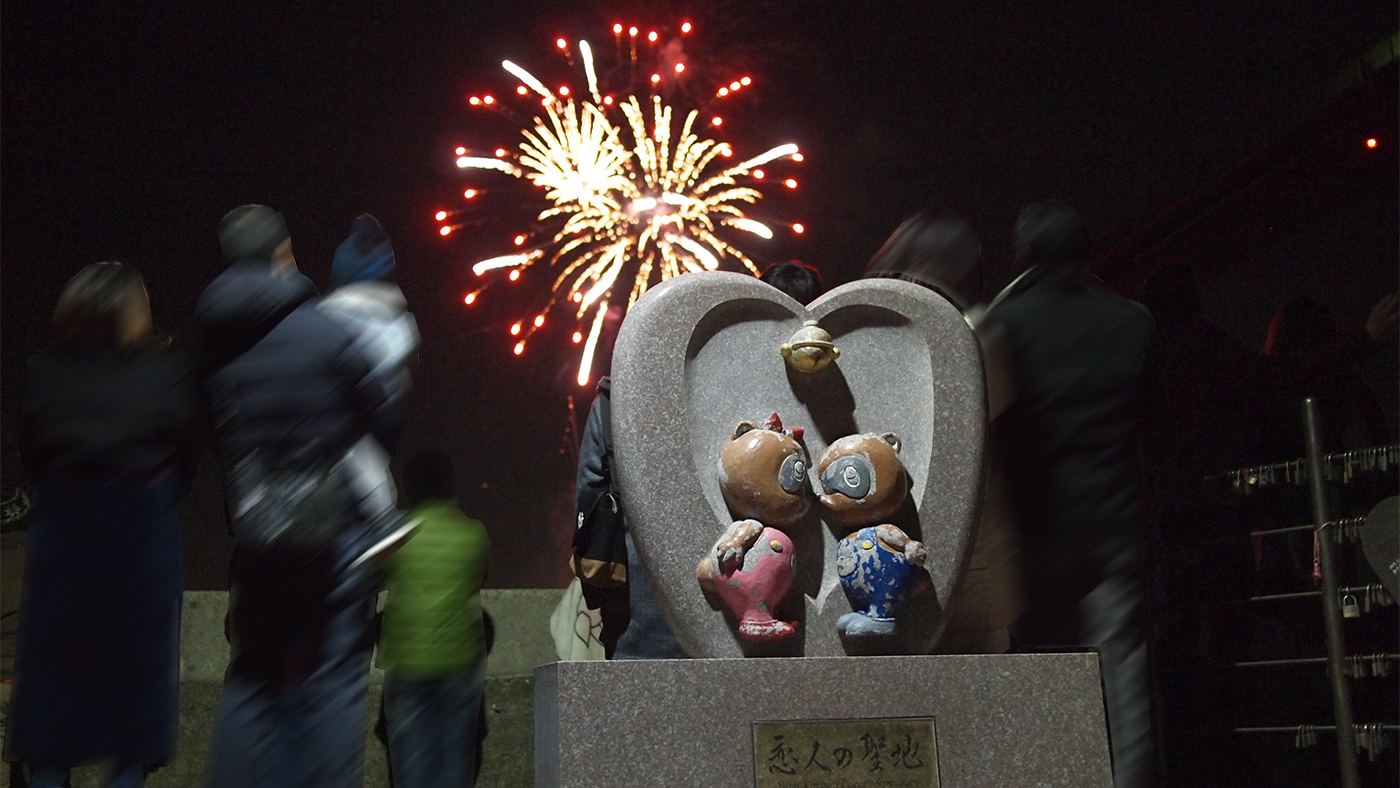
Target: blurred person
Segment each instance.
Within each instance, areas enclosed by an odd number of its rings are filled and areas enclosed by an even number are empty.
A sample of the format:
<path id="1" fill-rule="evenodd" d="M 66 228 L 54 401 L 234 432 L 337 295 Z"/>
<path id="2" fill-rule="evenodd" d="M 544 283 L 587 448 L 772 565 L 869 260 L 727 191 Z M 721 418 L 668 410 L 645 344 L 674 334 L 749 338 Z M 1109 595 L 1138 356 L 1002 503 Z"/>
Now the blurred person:
<path id="1" fill-rule="evenodd" d="M 477 720 L 475 748 L 474 779 L 479 782 L 484 760 L 484 743 L 489 734 L 489 720 L 483 690 Z M 388 781 L 389 788 L 394 788 L 392 769 L 392 754 L 388 751 L 389 743 L 388 727 L 384 704 L 381 699 L 379 715 L 374 731 L 375 735 L 386 749 L 386 764 L 389 768 Z M 483 606 L 482 617 L 486 656 L 488 660 L 494 651 L 495 635 L 494 619 Z"/>
<path id="2" fill-rule="evenodd" d="M 601 563 L 609 568 L 606 578 L 590 577 L 574 562 L 590 605 L 607 605 L 601 609 L 604 628 L 602 639 L 609 659 L 675 659 L 688 657 L 665 620 L 626 526 L 626 509 L 617 488 L 613 470 L 613 441 L 610 400 L 611 378 L 600 379 L 581 440 L 576 491 L 576 527 L 584 532 L 582 540 L 576 535 L 576 558 L 579 545 L 592 539 L 609 543 L 600 553 Z M 769 266 L 759 278 L 803 304 L 811 303 L 823 290 L 817 269 L 794 261 Z M 623 537 L 619 545 L 612 539 L 619 531 Z"/>
<path id="3" fill-rule="evenodd" d="M 205 784 L 212 787 L 315 786 L 360 786 L 363 775 L 374 580 L 367 568 L 351 569 L 370 541 L 344 486 L 343 467 L 350 449 L 368 433 L 388 452 L 395 450 L 404 420 L 404 401 L 356 348 L 357 337 L 319 308 L 313 283 L 298 272 L 283 215 L 264 206 L 248 205 L 232 210 L 219 224 L 219 242 L 228 267 L 203 292 L 195 312 L 203 365 L 203 386 L 216 435 L 216 455 L 225 474 L 229 514 L 236 536 L 230 579 L 231 654 L 206 760 Z M 283 514 L 299 527 L 316 529 L 317 540 L 282 542 L 284 549 L 271 549 L 246 525 L 255 514 L 273 520 Z M 297 520 L 309 500 L 317 516 Z"/>
<path id="4" fill-rule="evenodd" d="M 1048 201 L 1023 208 L 1016 223 L 1015 262 L 1019 275 L 993 302 L 989 312 L 1004 334 L 1016 375 L 1016 395 L 993 430 L 994 448 L 1006 472 L 1021 534 L 1027 608 L 1011 629 L 1017 645 L 1029 647 L 1097 647 L 1102 665 L 1116 786 L 1142 786 L 1152 781 L 1152 768 L 1139 507 L 1141 486 L 1135 396 L 1137 377 L 1154 324 L 1146 308 L 1115 294 L 1089 273 L 1089 236 L 1081 216 L 1061 201 Z"/>
<path id="5" fill-rule="evenodd" d="M 1259 362 L 1224 331 L 1206 320 L 1199 286 L 1190 265 L 1172 262 L 1157 270 L 1146 280 L 1141 298 L 1155 320 L 1155 331 L 1145 356 L 1141 377 L 1142 439 L 1147 487 L 1145 493 L 1152 507 L 1199 488 L 1202 477 L 1259 460 L 1259 404 L 1263 397 L 1262 373 Z"/>
<path id="6" fill-rule="evenodd" d="M 898 278 L 934 290 L 957 307 L 974 327 L 982 348 L 988 401 L 988 421 L 996 420 L 1010 397 L 1012 377 L 1004 345 L 995 326 L 976 305 L 983 289 L 981 243 L 965 220 L 949 211 L 924 211 L 903 222 L 866 265 L 866 278 Z M 940 653 L 1004 653 L 1010 646 L 1009 626 L 1021 609 L 1014 522 L 1003 474 L 994 459 L 989 464 L 978 531 L 968 570 L 951 605 L 951 619 L 939 645 Z"/>
<path id="7" fill-rule="evenodd" d="M 488 648 L 480 597 L 489 564 L 490 539 L 482 523 L 464 515 L 457 504 L 456 481 L 451 459 L 441 450 L 425 450 L 409 458 L 403 474 L 411 518 L 422 521 L 418 535 L 384 561 L 385 578 L 389 593 L 380 640 L 378 663 L 385 670 L 384 707 L 395 788 L 470 788 L 477 773 L 478 730 Z"/>
<path id="8" fill-rule="evenodd" d="M 1304 454 L 1301 401 L 1305 396 L 1317 398 L 1324 453 L 1387 444 L 1391 437 L 1380 405 L 1356 369 L 1359 364 L 1377 354 L 1388 340 L 1393 340 L 1397 324 L 1397 297 L 1394 293 L 1379 300 L 1368 315 L 1364 326 L 1339 333 L 1332 309 L 1307 296 L 1293 297 L 1280 306 L 1270 324 L 1263 354 L 1271 395 L 1268 399 L 1268 432 L 1276 441 L 1270 449 L 1280 459 Z"/>
<path id="9" fill-rule="evenodd" d="M 6 759 L 31 765 L 30 786 L 53 788 L 67 783 L 70 767 L 105 759 L 113 769 L 108 786 L 144 786 L 146 765 L 171 762 L 176 744 L 178 659 L 182 572 L 178 508 L 193 476 L 200 449 L 199 392 L 191 363 L 153 339 L 150 305 L 142 279 L 133 268 L 114 262 L 85 267 L 63 288 L 55 314 L 56 341 L 32 359 L 20 414 L 20 444 L 25 471 L 37 486 L 27 532 L 25 573 L 12 704 L 7 722 Z"/>
<path id="10" fill-rule="evenodd" d="M 407 312 L 407 301 L 396 283 L 396 261 L 388 235 L 375 217 L 364 213 L 353 222 L 350 235 L 334 252 L 329 292 L 319 303 L 317 308 L 342 324 L 355 338 L 352 351 L 361 354 L 392 400 L 406 397 L 412 386 L 411 368 L 416 360 L 419 337 L 413 316 Z M 351 489 L 357 500 L 358 513 L 370 532 L 360 562 L 379 560 L 403 545 L 414 533 L 415 520 L 405 519 L 397 507 L 397 492 L 389 472 L 389 455 L 373 435 L 366 434 L 351 448 L 347 470 Z"/>

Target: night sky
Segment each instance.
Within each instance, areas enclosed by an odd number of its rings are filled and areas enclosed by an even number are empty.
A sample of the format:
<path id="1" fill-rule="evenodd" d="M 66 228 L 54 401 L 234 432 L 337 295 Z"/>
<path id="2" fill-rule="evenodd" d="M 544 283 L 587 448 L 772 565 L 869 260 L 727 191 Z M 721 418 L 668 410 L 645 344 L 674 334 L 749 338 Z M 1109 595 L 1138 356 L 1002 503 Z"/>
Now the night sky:
<path id="1" fill-rule="evenodd" d="M 0 42 L 0 267 L 3 271 L 3 488 L 21 484 L 13 428 L 25 359 L 47 341 L 51 308 L 64 282 L 85 264 L 112 258 L 136 265 L 146 276 L 159 329 L 182 339 L 198 293 L 221 269 L 214 229 L 221 215 L 236 205 L 259 201 L 285 211 L 301 269 L 324 287 L 333 251 L 359 212 L 379 215 L 395 241 L 400 281 L 424 335 L 423 363 L 402 453 L 440 444 L 457 457 L 465 510 L 488 523 L 495 545 L 492 586 L 562 586 L 573 504 L 569 396 L 585 411 L 593 391 L 576 387 L 566 330 L 536 337 L 524 358 L 514 358 L 506 326 L 543 292 L 543 276 L 493 290 L 471 311 L 460 300 L 472 284 L 469 263 L 507 251 L 515 227 L 497 221 L 441 239 L 432 213 L 459 205 L 466 178 L 451 164 L 455 145 L 512 146 L 508 123 L 467 109 L 467 95 L 514 88 L 498 65 L 504 57 L 551 74 L 558 69 L 556 36 L 610 46 L 613 21 L 666 30 L 688 19 L 698 27 L 687 46 L 715 72 L 753 74 L 756 83 L 723 127 L 742 154 L 792 140 L 802 147 L 807 161 L 789 168 L 802 185 L 763 209 L 810 229 L 747 245 L 761 263 L 797 257 L 818 267 L 830 286 L 851 280 L 900 219 L 930 203 L 961 211 L 981 235 L 993 282 L 1005 277 L 1015 212 L 1025 203 L 1056 196 L 1077 206 L 1098 235 L 1122 234 L 1198 188 L 1201 180 L 1296 120 L 1299 97 L 1398 28 L 1396 6 L 1372 1 L 1199 3 L 776 3 L 414 3 L 402 5 L 310 2 L 253 4 L 6 3 Z M 223 588 L 228 547 L 213 463 L 207 459 L 184 513 L 189 587 Z M 1362 232 L 1380 286 L 1395 286 L 1394 194 L 1331 226 L 1340 234 Z M 1221 319 L 1241 340 L 1256 348 L 1271 306 L 1253 305 Z M 1218 293 L 1249 290 L 1268 260 L 1220 277 Z M 1339 295 L 1343 317 L 1355 320 L 1375 291 Z"/>

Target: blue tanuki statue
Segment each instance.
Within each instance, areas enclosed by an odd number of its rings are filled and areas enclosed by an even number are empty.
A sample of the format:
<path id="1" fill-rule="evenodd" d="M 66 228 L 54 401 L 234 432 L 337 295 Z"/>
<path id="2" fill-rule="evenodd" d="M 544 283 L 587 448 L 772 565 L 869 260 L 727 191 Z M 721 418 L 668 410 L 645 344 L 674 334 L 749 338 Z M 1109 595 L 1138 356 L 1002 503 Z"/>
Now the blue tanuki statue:
<path id="1" fill-rule="evenodd" d="M 830 444 L 816 467 L 823 491 L 820 499 L 826 521 L 836 526 L 857 529 L 838 542 L 836 570 L 853 611 L 840 617 L 837 626 L 842 635 L 858 637 L 895 634 L 899 609 L 925 576 L 927 552 L 923 544 L 908 537 L 899 527 L 883 522 L 898 510 L 908 493 L 907 473 L 898 457 L 900 442 L 894 433 L 849 435 Z"/>

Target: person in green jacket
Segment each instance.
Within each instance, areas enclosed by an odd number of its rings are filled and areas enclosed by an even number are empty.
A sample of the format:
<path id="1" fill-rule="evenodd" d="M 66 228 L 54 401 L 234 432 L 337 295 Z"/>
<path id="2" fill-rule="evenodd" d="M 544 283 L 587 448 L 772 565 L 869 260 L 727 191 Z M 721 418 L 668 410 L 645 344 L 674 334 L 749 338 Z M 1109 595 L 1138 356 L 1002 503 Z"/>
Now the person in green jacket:
<path id="1" fill-rule="evenodd" d="M 384 705 L 387 722 L 393 781 L 396 788 L 469 787 L 474 783 L 478 719 L 483 690 L 487 650 L 480 597 L 488 566 L 491 539 L 481 522 L 464 516 L 458 505 L 452 461 L 443 451 L 427 449 L 413 456 L 406 464 L 404 475 L 406 499 L 412 508 L 408 520 L 422 520 L 418 534 L 385 562 L 384 569 L 389 595 L 385 608 L 379 647 L 379 664 L 386 671 Z"/>

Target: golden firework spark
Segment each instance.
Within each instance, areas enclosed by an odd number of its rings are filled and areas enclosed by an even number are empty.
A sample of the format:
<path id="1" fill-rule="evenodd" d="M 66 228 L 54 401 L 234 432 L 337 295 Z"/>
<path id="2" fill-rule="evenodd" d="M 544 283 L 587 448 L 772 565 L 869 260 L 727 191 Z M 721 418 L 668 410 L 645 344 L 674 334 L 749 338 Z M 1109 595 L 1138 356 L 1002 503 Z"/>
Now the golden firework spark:
<path id="1" fill-rule="evenodd" d="M 557 305 L 567 306 L 578 329 L 587 320 L 588 331 L 574 330 L 573 341 L 584 344 L 577 381 L 586 386 L 606 314 L 626 287 L 625 312 L 655 283 L 688 272 L 719 269 L 728 260 L 757 275 L 759 269 L 747 254 L 715 233 L 722 226 L 771 240 L 773 229 L 745 213 L 764 196 L 749 183 L 764 176 L 754 168 L 784 157 L 802 160 L 796 144 L 784 144 L 730 167 L 723 163 L 735 154 L 729 143 L 699 134 L 700 109 L 689 109 L 677 135 L 673 124 L 678 112 L 658 95 L 629 95 L 619 101 L 601 93 L 590 45 L 580 40 L 577 48 L 587 79 L 587 97 L 575 97 L 566 85 L 552 91 L 527 70 L 507 60 L 501 66 L 521 82 L 520 95 L 537 94 L 542 111 L 523 130 L 516 155 L 499 148 L 495 157 L 471 156 L 459 147 L 459 168 L 491 170 L 529 182 L 543 191 L 546 205 L 536 218 L 540 222 L 562 222 L 544 244 L 478 262 L 471 268 L 476 275 L 507 268 L 515 281 L 520 271 L 541 261 L 556 270 L 548 305 L 521 334 L 523 321 L 512 326 L 516 355 L 522 354 L 530 334 L 544 325 L 544 313 Z M 721 98 L 752 83 L 745 76 L 715 93 Z M 471 98 L 472 105 L 494 107 L 498 101 L 490 96 Z M 685 70 L 684 62 L 672 66 L 678 78 Z M 724 121 L 715 115 L 709 125 L 718 129 Z M 566 40 L 558 39 L 559 48 L 568 54 Z M 521 247 L 528 238 L 520 234 L 514 241 Z M 655 86 L 662 78 L 655 72 L 649 82 Z M 464 299 L 470 306 L 479 288 Z M 794 233 L 804 232 L 801 224 L 793 224 Z M 444 225 L 443 236 L 454 226 Z"/>

